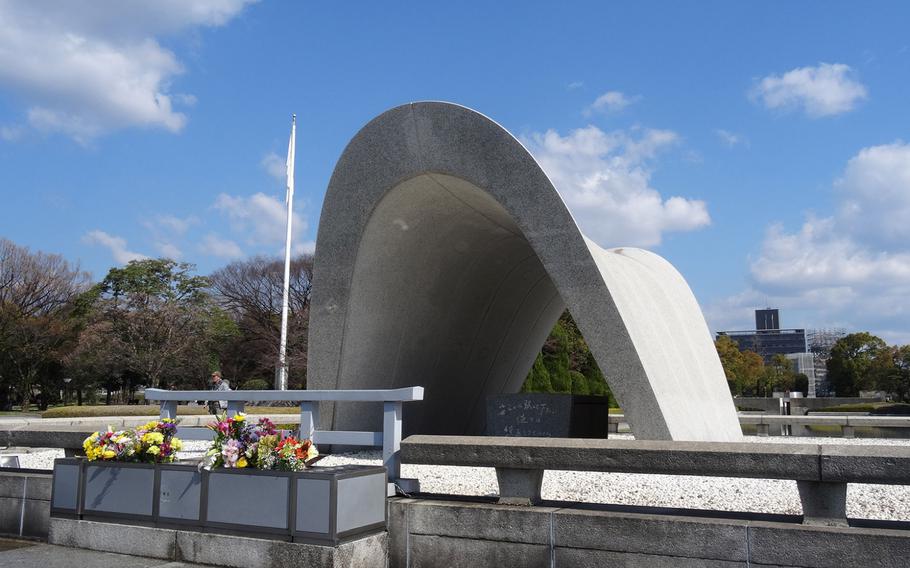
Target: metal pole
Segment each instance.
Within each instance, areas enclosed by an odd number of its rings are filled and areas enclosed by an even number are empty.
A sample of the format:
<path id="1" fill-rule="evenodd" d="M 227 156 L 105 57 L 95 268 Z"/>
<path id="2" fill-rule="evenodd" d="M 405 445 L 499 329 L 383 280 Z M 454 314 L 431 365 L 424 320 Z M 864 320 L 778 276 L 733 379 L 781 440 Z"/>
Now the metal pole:
<path id="1" fill-rule="evenodd" d="M 276 373 L 275 389 L 280 390 L 288 390 L 288 368 L 286 356 L 290 269 L 292 237 L 292 226 L 293 202 L 296 123 L 296 115 L 292 115 L 292 129 L 289 144 L 287 163 L 287 192 L 286 196 L 287 212 L 287 225 L 285 255 L 282 310 L 281 317 L 281 330 L 278 367 Z"/>

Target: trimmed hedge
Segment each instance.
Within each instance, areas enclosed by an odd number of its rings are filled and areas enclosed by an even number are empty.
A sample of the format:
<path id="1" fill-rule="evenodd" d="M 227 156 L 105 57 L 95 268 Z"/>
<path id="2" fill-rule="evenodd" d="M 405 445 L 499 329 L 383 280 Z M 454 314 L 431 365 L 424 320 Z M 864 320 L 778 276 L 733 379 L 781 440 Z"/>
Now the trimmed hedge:
<path id="1" fill-rule="evenodd" d="M 159 409 L 157 405 L 140 406 L 132 405 L 105 405 L 101 406 L 71 406 L 52 408 L 42 413 L 42 418 L 106 417 L 121 416 L 159 416 Z M 299 407 L 288 407 L 250 406 L 246 409 L 249 414 L 299 414 Z M 179 405 L 177 415 L 205 415 L 209 414 L 207 406 L 193 406 Z"/>
<path id="2" fill-rule="evenodd" d="M 837 405 L 813 410 L 808 413 L 819 413 L 842 412 L 848 413 L 853 412 L 859 412 L 868 413 L 872 415 L 910 415 L 910 404 L 900 403 L 892 403 L 881 402 L 877 403 L 861 403 Z"/>

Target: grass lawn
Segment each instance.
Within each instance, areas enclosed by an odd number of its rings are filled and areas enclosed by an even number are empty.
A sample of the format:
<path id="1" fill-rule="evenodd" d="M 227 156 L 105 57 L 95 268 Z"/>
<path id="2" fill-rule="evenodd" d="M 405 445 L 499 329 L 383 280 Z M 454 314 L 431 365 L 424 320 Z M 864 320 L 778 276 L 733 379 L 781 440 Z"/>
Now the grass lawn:
<path id="1" fill-rule="evenodd" d="M 68 406 L 49 409 L 41 414 L 43 418 L 103 417 L 118 416 L 158 416 L 160 410 L 157 405 L 102 405 L 98 406 Z M 300 412 L 299 407 L 276 407 L 252 406 L 245 409 L 248 414 L 286 414 L 295 415 Z M 209 415 L 208 409 L 204 406 L 193 406 L 179 405 L 178 410 L 178 415 Z"/>

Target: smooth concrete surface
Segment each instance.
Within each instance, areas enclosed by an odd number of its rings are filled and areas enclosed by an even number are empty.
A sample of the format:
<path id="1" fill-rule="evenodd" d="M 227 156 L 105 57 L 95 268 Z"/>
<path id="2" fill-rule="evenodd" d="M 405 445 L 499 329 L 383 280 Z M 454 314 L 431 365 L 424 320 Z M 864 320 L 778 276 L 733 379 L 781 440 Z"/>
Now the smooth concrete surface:
<path id="1" fill-rule="evenodd" d="M 708 327 L 686 282 L 668 262 L 649 252 L 631 248 L 603 249 L 584 237 L 550 180 L 523 146 L 506 130 L 477 112 L 449 103 L 423 102 L 396 107 L 371 121 L 351 140 L 336 165 L 324 200 L 316 247 L 310 329 L 308 385 L 316 389 L 389 388 L 418 384 L 427 388 L 425 402 L 405 408 L 406 433 L 460 434 L 484 432 L 486 396 L 517 392 L 546 336 L 565 307 L 570 309 L 639 439 L 736 441 L 742 438 L 734 407 Z M 376 430 L 379 413 L 358 404 L 338 404 L 322 413 L 323 427 L 346 430 Z"/>
<path id="2" fill-rule="evenodd" d="M 8 549 L 0 543 L 0 566 L 7 568 L 211 568 L 200 565 L 173 561 L 169 559 L 154 559 L 113 553 L 79 549 L 33 542 L 22 542 L 20 546 Z"/>
<path id="3" fill-rule="evenodd" d="M 102 551 L 182 562 L 222 566 L 232 568 L 279 568 L 287 566 L 304 566 L 342 568 L 383 568 L 387 566 L 388 548 L 388 534 L 383 532 L 352 540 L 335 547 L 286 542 L 275 540 L 190 531 L 57 518 L 52 518 L 48 540 L 51 544 L 89 550 Z"/>
<path id="4" fill-rule="evenodd" d="M 416 499 L 392 499 L 389 504 L 390 534 L 390 563 L 391 567 L 496 565 L 503 566 L 634 566 L 728 568 L 754 566 L 891 568 L 904 567 L 910 554 L 910 531 L 846 527 L 821 527 L 739 518 L 690 517 L 682 515 L 652 514 L 612 510 L 589 505 L 536 507 L 521 507 L 475 502 Z"/>

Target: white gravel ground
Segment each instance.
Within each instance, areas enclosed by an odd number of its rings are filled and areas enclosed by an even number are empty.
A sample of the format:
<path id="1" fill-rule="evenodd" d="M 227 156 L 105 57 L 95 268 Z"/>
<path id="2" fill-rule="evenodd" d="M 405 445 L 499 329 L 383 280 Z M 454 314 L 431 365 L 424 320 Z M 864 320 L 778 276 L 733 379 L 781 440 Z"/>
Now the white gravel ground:
<path id="1" fill-rule="evenodd" d="M 544 499 L 628 505 L 792 514 L 802 514 L 795 481 L 731 478 L 561 471 L 547 471 L 544 476 L 543 495 Z M 402 477 L 419 479 L 422 491 L 429 493 L 489 496 L 497 495 L 495 471 L 491 468 L 412 465 L 404 464 L 402 468 Z M 858 518 L 910 521 L 910 486 L 889 486 L 865 484 L 849 484 L 847 499 L 848 516 Z M 857 445 L 893 445 L 910 446 L 910 440 L 896 439 L 876 439 L 745 437 L 748 442 Z M 380 464 L 381 460 L 378 450 L 327 456 L 319 465 L 360 464 Z M 50 470 L 54 459 L 62 456 L 62 450 L 36 450 L 20 456 L 21 467 Z M 207 446 L 207 442 L 187 441 L 180 458 L 199 457 Z M 613 439 L 632 439 L 633 436 L 618 434 Z"/>

